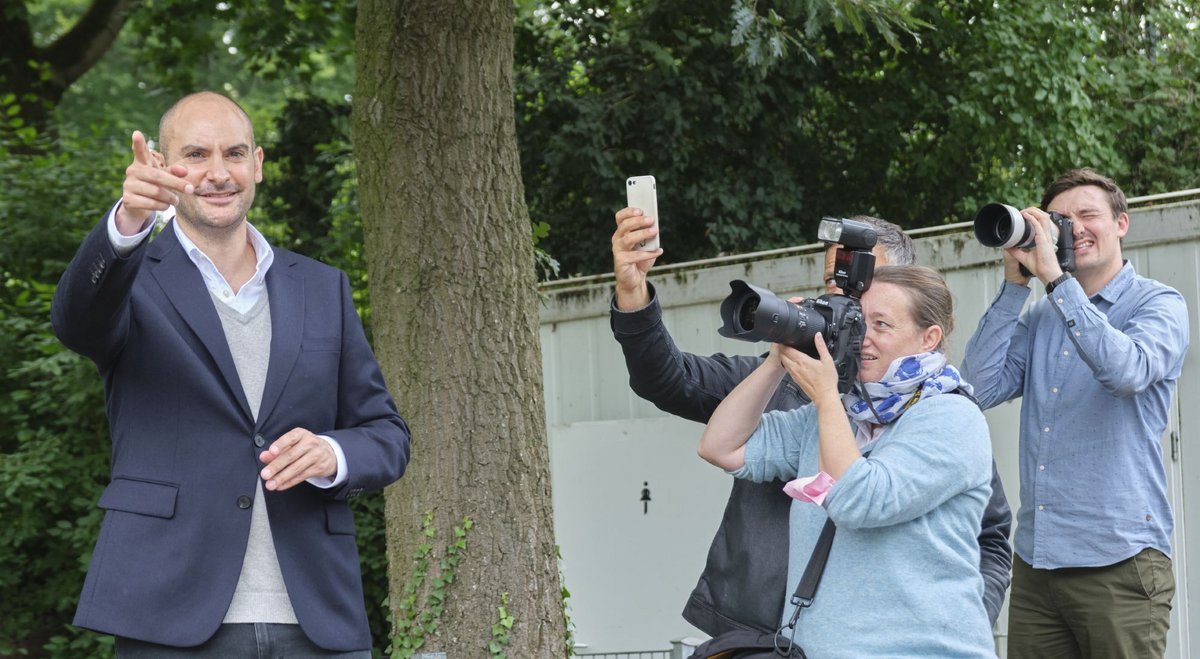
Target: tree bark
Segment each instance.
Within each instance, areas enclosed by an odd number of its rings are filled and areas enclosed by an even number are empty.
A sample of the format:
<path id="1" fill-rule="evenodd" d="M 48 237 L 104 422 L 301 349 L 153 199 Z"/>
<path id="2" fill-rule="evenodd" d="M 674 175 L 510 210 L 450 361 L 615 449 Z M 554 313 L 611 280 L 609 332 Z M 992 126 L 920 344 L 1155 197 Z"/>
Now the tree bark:
<path id="1" fill-rule="evenodd" d="M 413 431 L 414 459 L 406 475 L 386 493 L 391 600 L 398 603 L 422 538 L 419 527 L 426 511 L 432 511 L 438 534 L 433 544 L 442 548 L 465 516 L 474 521 L 437 629 L 422 649 L 459 657 L 484 657 L 503 596 L 515 623 L 505 651 L 509 657 L 552 657 L 565 655 L 564 617 L 553 529 L 533 250 L 518 158 L 513 109 L 513 7 L 510 0 L 438 0 L 428 1 L 360 0 L 357 21 L 357 83 L 353 105 L 353 131 L 372 303 L 374 342 L 389 385 Z M 438 576 L 434 560 L 429 578 Z"/>

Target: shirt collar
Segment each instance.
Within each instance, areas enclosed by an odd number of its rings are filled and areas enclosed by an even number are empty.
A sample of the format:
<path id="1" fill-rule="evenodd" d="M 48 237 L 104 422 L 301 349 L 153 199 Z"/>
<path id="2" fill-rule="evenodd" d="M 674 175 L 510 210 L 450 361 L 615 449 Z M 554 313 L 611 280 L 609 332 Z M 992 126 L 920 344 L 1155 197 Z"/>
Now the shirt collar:
<path id="1" fill-rule="evenodd" d="M 1110 303 L 1115 303 L 1122 293 L 1128 289 L 1132 283 L 1135 276 L 1133 267 L 1128 260 L 1123 260 L 1123 265 L 1116 275 L 1095 294 L 1090 299 L 1102 298 Z"/>
<path id="2" fill-rule="evenodd" d="M 248 238 L 256 254 L 256 271 L 249 281 L 248 284 L 257 284 L 263 282 L 267 272 L 274 260 L 273 250 L 263 235 L 247 221 L 246 225 Z M 173 225 L 176 237 L 191 261 L 204 272 L 205 268 L 201 264 L 206 263 L 215 270 L 215 266 L 210 259 L 180 228 L 177 216 Z"/>

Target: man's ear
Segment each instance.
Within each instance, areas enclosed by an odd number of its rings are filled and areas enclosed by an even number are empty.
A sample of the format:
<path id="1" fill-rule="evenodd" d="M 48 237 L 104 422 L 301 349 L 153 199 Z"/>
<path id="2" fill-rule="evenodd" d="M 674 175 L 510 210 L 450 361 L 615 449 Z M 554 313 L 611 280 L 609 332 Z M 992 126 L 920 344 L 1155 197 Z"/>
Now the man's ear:
<path id="1" fill-rule="evenodd" d="M 154 164 L 157 168 L 166 169 L 166 163 L 165 158 L 158 150 L 151 150 L 150 153 L 151 158 Z"/>

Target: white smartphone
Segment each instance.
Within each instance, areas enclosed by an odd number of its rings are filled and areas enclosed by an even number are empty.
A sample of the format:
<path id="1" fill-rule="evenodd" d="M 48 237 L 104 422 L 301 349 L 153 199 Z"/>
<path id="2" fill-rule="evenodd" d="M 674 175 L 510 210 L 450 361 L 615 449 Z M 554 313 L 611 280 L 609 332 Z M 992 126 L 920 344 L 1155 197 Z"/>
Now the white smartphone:
<path id="1" fill-rule="evenodd" d="M 650 175 L 628 177 L 626 182 L 627 188 L 627 206 L 641 209 L 644 215 L 653 217 L 653 225 L 655 229 L 659 229 L 659 214 L 658 209 L 655 178 Z M 654 251 L 660 247 L 659 235 L 656 234 L 653 238 L 639 243 L 635 248 L 644 251 Z"/>

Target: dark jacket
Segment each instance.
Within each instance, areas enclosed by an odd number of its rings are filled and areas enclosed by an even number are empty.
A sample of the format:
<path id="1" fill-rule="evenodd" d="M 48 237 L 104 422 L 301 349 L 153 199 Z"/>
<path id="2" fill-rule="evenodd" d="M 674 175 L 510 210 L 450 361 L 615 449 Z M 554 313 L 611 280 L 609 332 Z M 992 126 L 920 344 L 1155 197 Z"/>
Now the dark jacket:
<path id="1" fill-rule="evenodd" d="M 787 576 L 789 511 L 792 499 L 782 492 L 783 481 L 757 483 L 735 479 L 724 515 L 711 546 L 704 570 L 683 611 L 683 618 L 711 636 L 734 629 L 776 630 L 781 623 Z M 615 337 L 622 346 L 633 391 L 667 413 L 705 424 L 717 406 L 736 385 L 762 363 L 764 357 L 715 355 L 704 357 L 680 351 L 662 322 L 662 310 L 652 286 L 650 303 L 640 311 L 622 312 L 611 306 L 611 326 Z M 985 586 L 984 601 L 991 623 L 996 623 L 1010 579 L 1012 555 L 1009 539 L 1012 516 L 1000 479 L 993 462 L 992 496 L 985 511 L 980 534 L 981 568 Z M 767 410 L 791 410 L 809 402 L 799 387 L 786 376 L 767 406 Z"/>
<path id="2" fill-rule="evenodd" d="M 239 578 L 247 544 L 262 449 L 286 432 L 299 426 L 336 439 L 345 454 L 349 478 L 326 491 L 304 483 L 283 491 L 263 491 L 282 577 L 299 624 L 314 643 L 329 650 L 363 650 L 371 646 L 349 498 L 395 481 L 405 471 L 410 449 L 409 430 L 397 412 L 357 316 L 345 273 L 279 248 L 266 278 L 272 327 L 268 370 L 257 418 L 252 414 L 216 309 L 200 273 L 178 241 L 171 225 L 123 258 L 114 251 L 103 222 L 86 238 L 59 284 L 52 306 L 53 327 L 64 345 L 94 360 L 104 381 L 112 442 L 111 481 L 98 501 L 105 514 L 73 624 L 105 633 L 174 646 L 195 646 L 210 638 L 222 623 Z"/>

